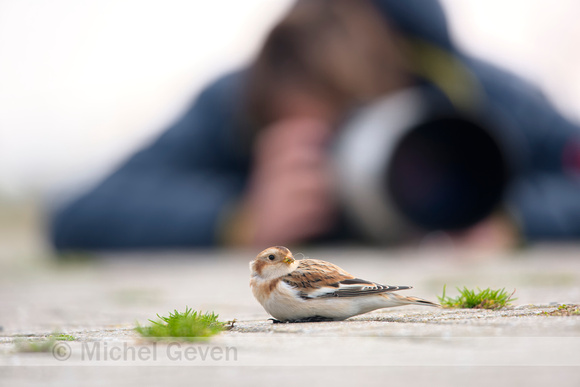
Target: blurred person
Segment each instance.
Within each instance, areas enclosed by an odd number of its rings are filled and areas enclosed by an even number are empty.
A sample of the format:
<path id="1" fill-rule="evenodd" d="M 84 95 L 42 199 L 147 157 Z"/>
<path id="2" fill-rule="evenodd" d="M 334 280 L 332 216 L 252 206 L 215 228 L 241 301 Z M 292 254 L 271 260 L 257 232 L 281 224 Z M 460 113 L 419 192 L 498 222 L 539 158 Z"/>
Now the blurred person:
<path id="1" fill-rule="evenodd" d="M 515 76 L 460 52 L 451 40 L 442 8 L 436 0 L 299 0 L 270 33 L 251 67 L 223 77 L 205 89 L 184 116 L 150 145 L 133 155 L 110 176 L 81 196 L 55 210 L 51 222 L 51 239 L 58 250 L 99 250 L 230 245 L 263 247 L 316 241 L 343 240 L 358 236 L 339 201 L 332 151 L 340 127 L 359 107 L 417 85 L 427 86 L 442 104 L 472 104 L 484 114 L 499 115 L 508 124 L 501 135 L 509 139 L 517 168 L 499 207 L 479 221 L 452 233 L 457 240 L 472 244 L 515 245 L 518 240 L 571 239 L 580 237 L 580 129 L 558 114 L 538 89 Z M 482 98 L 472 98 L 461 91 L 468 77 L 474 78 Z M 403 242 L 418 235 L 412 233 L 400 237 Z"/>

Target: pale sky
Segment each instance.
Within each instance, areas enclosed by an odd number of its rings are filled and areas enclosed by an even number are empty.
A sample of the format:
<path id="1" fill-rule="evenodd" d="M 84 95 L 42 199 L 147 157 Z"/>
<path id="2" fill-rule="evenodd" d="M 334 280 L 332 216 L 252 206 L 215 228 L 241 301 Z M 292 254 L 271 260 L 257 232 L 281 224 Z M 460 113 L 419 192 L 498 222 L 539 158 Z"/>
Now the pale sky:
<path id="1" fill-rule="evenodd" d="M 71 183 L 93 179 L 111 169 L 134 150 L 165 128 L 175 119 L 203 85 L 223 72 L 249 62 L 265 32 L 290 4 L 290 0 L 94 0 L 0 0 L 0 198 L 50 192 Z M 455 33 L 461 36 L 460 43 L 472 52 L 519 71 L 542 86 L 568 114 L 580 120 L 580 30 L 580 1 L 570 0 L 444 0 Z"/>

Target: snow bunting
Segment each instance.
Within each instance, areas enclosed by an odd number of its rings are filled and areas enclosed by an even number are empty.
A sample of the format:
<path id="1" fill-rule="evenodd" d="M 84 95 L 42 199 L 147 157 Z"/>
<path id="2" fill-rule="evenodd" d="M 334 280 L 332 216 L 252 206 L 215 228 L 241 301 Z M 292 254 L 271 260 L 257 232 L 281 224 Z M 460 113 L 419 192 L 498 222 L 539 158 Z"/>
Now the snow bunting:
<path id="1" fill-rule="evenodd" d="M 369 312 L 377 309 L 412 304 L 434 306 L 440 305 L 415 297 L 406 297 L 393 293 L 393 291 L 410 289 L 410 286 L 393 286 L 383 285 L 357 278 L 335 265 L 321 260 L 309 259 L 295 260 L 290 250 L 284 247 L 276 246 L 264 250 L 250 263 L 251 277 L 250 284 L 253 294 L 267 312 L 275 318 L 274 322 L 297 322 L 343 320 L 353 316 Z"/>

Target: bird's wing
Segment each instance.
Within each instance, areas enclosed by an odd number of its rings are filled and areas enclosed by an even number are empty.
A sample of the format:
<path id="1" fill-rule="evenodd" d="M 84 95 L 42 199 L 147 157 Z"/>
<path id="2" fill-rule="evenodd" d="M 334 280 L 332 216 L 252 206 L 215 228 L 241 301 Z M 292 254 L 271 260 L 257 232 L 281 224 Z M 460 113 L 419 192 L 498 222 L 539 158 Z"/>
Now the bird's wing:
<path id="1" fill-rule="evenodd" d="M 299 261 L 298 267 L 291 273 L 282 277 L 282 281 L 299 291 L 300 296 L 304 299 L 335 297 L 354 297 L 387 292 L 398 290 L 409 289 L 409 286 L 393 286 L 383 285 L 357 278 L 332 263 L 318 260 L 305 259 Z"/>

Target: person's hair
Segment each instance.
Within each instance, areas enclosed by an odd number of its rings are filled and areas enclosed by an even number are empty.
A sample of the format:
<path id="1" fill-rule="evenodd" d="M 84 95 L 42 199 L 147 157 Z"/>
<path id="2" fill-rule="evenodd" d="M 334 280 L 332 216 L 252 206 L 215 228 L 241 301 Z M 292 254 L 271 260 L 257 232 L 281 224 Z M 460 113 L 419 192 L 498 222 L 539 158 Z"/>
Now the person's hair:
<path id="1" fill-rule="evenodd" d="M 401 87 L 408 82 L 406 65 L 398 36 L 369 0 L 298 0 L 291 10 L 271 31 L 249 72 L 245 109 L 251 123 L 257 126 L 264 126 L 277 119 L 274 106 L 277 97 L 287 88 L 299 89 L 322 98 L 338 109 L 346 109 L 351 106 L 363 103 Z"/>

